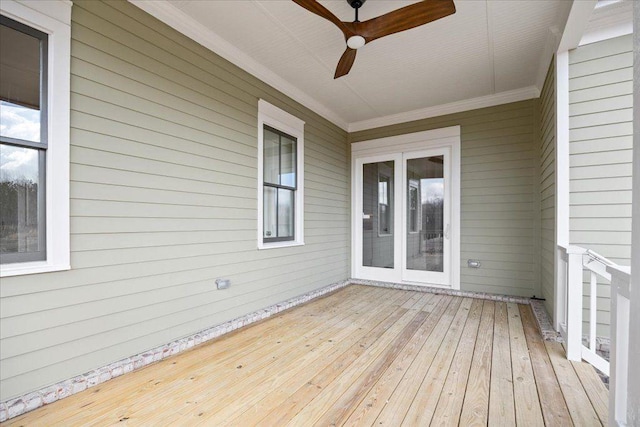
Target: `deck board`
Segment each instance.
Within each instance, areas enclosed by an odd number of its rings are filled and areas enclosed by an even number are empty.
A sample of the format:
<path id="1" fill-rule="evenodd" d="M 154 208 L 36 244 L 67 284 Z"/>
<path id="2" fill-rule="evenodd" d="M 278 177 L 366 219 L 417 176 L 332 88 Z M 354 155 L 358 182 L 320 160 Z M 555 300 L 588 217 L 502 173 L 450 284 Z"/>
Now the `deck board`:
<path id="1" fill-rule="evenodd" d="M 490 389 L 489 410 L 489 425 L 496 425 L 507 426 L 516 425 L 514 396 L 513 387 L 513 374 L 511 356 L 511 345 L 509 337 L 508 315 L 506 303 L 496 303 L 494 326 L 494 339 L 492 368 Z"/>
<path id="2" fill-rule="evenodd" d="M 544 423 L 530 357 L 525 337 L 519 309 L 516 303 L 508 303 L 507 305 L 513 375 L 514 398 L 516 414 L 516 425 L 539 426 L 544 426 Z"/>
<path id="3" fill-rule="evenodd" d="M 386 403 L 397 387 L 398 383 L 402 380 L 407 370 L 415 360 L 417 354 L 428 340 L 435 327 L 443 313 L 451 301 L 451 297 L 437 295 L 432 302 L 433 305 L 429 311 L 430 315 L 414 338 L 405 348 L 402 353 L 397 357 L 395 362 L 369 391 L 367 395 L 353 411 L 348 419 L 346 420 L 345 425 L 355 426 L 360 425 L 372 425 Z"/>
<path id="4" fill-rule="evenodd" d="M 535 374 L 539 397 L 545 424 L 546 426 L 560 425 L 569 427 L 573 425 L 566 403 L 548 354 L 545 349 L 544 342 L 535 323 L 534 316 L 530 306 L 522 305 L 519 307 L 528 347 L 530 351 L 532 366 Z"/>
<path id="5" fill-rule="evenodd" d="M 579 426 L 597 426 L 602 425 L 592 404 L 578 377 L 572 364 L 565 356 L 564 350 L 561 344 L 556 342 L 546 342 L 545 345 L 555 371 L 574 425 Z"/>
<path id="6" fill-rule="evenodd" d="M 403 421 L 403 425 L 413 426 L 418 425 L 429 425 L 436 410 L 436 405 L 442 392 L 447 374 L 452 363 L 457 347 L 470 314 L 474 301 L 470 299 L 464 299 L 461 304 L 457 314 L 442 343 L 430 368 L 427 372 L 423 379 L 420 387 Z"/>
<path id="7" fill-rule="evenodd" d="M 424 377 L 424 373 L 428 372 L 434 360 L 435 356 L 459 310 L 462 300 L 456 297 L 449 305 L 437 324 L 434 331 L 422 348 L 394 391 L 394 392 L 385 403 L 385 405 L 373 424 L 387 426 L 397 426 L 401 425 L 405 417 L 406 413 L 413 401 L 422 383 Z"/>
<path id="8" fill-rule="evenodd" d="M 431 424 L 438 426 L 454 426 L 458 425 L 464 399 L 467 384 L 469 380 L 469 374 L 482 313 L 483 305 L 483 300 L 474 300 L 460 340 L 447 375 L 442 392 L 435 408 L 435 412 Z"/>
<path id="9" fill-rule="evenodd" d="M 593 375 L 594 369 L 591 365 L 583 363 L 571 362 L 580 380 L 582 385 L 594 408 L 600 420 L 603 424 L 607 424 L 608 420 L 608 391 L 599 377 Z"/>
<path id="10" fill-rule="evenodd" d="M 493 338 L 493 332 L 495 305 L 494 301 L 483 301 L 483 309 L 478 334 L 476 339 L 468 381 L 466 387 L 462 411 L 460 418 L 460 425 L 465 426 L 487 426 L 488 420 L 490 376 L 492 364 Z"/>
<path id="11" fill-rule="evenodd" d="M 561 344 L 542 340 L 529 306 L 425 293 L 352 285 L 324 298 L 318 299 L 144 368 L 8 421 L 5 425 L 230 425 L 235 426 L 272 425 L 431 425 L 438 426 L 473 425 L 604 425 L 607 417 L 607 391 L 590 365 L 566 361 Z"/>

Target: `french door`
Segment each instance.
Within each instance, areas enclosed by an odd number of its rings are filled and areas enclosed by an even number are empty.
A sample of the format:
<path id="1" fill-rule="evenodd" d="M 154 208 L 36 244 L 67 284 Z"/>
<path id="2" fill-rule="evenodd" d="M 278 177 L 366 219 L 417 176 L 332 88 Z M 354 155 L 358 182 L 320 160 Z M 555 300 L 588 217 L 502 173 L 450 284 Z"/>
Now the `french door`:
<path id="1" fill-rule="evenodd" d="M 354 201 L 354 274 L 356 278 L 393 282 L 452 287 L 454 276 L 452 269 L 453 198 L 460 195 L 454 188 L 460 182 L 452 179 L 452 147 L 445 145 L 426 149 L 354 157 Z"/>

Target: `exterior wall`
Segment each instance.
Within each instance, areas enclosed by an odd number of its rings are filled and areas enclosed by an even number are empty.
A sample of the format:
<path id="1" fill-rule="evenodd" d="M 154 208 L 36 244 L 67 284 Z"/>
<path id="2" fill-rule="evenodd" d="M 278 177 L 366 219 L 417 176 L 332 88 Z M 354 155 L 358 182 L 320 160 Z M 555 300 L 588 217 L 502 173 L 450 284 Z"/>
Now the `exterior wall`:
<path id="1" fill-rule="evenodd" d="M 553 314 L 555 292 L 554 275 L 556 247 L 555 239 L 556 229 L 555 206 L 556 178 L 555 168 L 556 146 L 556 113 L 555 72 L 555 60 L 551 64 L 545 80 L 539 101 L 539 160 L 540 170 L 539 181 L 541 226 L 540 263 L 541 271 L 540 275 L 542 296 L 545 300 L 544 305 L 549 314 Z"/>
<path id="2" fill-rule="evenodd" d="M 569 57 L 570 93 L 570 243 L 591 249 L 621 265 L 629 265 L 631 246 L 631 203 L 633 118 L 632 104 L 633 85 L 632 78 L 633 68 L 632 35 L 629 35 L 583 46 L 571 52 Z M 609 285 L 600 285 L 598 289 L 598 336 L 608 336 L 609 312 Z M 585 296 L 585 308 L 589 304 Z M 583 315 L 588 317 L 588 309 Z M 585 286 L 587 296 L 589 291 Z"/>
<path id="3" fill-rule="evenodd" d="M 0 401 L 82 373 L 307 292 L 347 278 L 349 257 L 349 149 L 345 132 L 125 1 L 109 2 L 75 0 L 72 19 L 71 136 L 71 271 L 3 278 L 1 284 Z M 305 121 L 305 246 L 257 251 L 257 104 L 260 97 Z M 231 289 L 217 292 L 214 280 L 219 277 L 232 279 Z"/>
<path id="4" fill-rule="evenodd" d="M 539 278 L 540 270 L 539 261 L 538 154 L 539 147 L 536 139 L 537 125 L 535 121 L 536 100 L 530 100 L 363 131 L 350 134 L 351 143 L 456 125 L 461 125 L 461 290 L 523 296 L 540 295 Z M 467 268 L 467 259 L 479 259 L 483 263 L 480 269 Z"/>

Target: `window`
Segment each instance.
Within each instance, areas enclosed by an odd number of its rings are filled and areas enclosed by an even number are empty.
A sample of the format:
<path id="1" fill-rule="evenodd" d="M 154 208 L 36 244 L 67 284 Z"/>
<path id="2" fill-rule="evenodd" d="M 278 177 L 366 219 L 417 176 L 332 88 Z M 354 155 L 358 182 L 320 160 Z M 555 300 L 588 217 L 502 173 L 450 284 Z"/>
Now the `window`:
<path id="1" fill-rule="evenodd" d="M 3 0 L 0 4 L 0 276 L 6 276 L 69 269 L 69 122 L 70 2 L 59 1 L 49 2 Z"/>
<path id="2" fill-rule="evenodd" d="M 263 184 L 263 219 L 263 234 L 264 242 L 287 241 L 294 240 L 295 234 L 294 220 L 295 222 L 296 166 L 296 148 L 297 142 L 295 138 L 264 125 L 263 136 L 264 143 L 263 152 L 264 167 Z"/>
<path id="3" fill-rule="evenodd" d="M 259 184 L 258 193 L 259 197 L 258 240 L 258 248 L 262 249 L 303 244 L 303 152 L 304 122 L 261 99 L 259 103 L 258 132 L 259 136 L 258 147 L 258 177 Z"/>
<path id="4" fill-rule="evenodd" d="M 0 184 L 0 263 L 8 263 L 41 260 L 46 260 L 45 203 L 45 181 L 47 136 L 46 115 L 47 35 L 1 15 L 0 17 Z"/>

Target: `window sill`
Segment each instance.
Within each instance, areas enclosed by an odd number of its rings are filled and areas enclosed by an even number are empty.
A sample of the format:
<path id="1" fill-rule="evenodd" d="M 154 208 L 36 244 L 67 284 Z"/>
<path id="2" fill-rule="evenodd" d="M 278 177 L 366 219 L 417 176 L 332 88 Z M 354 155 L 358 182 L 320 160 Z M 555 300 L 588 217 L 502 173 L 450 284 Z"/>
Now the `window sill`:
<path id="1" fill-rule="evenodd" d="M 263 243 L 258 243 L 258 250 L 269 249 L 280 248 L 300 246 L 304 246 L 305 242 L 295 241 L 283 241 L 285 242 Z"/>
<path id="2" fill-rule="evenodd" d="M 44 261 L 39 261 L 37 262 L 14 263 L 0 266 L 0 277 L 7 277 L 32 274 L 44 273 L 58 271 L 70 270 L 71 266 L 67 264 L 55 264 Z"/>

